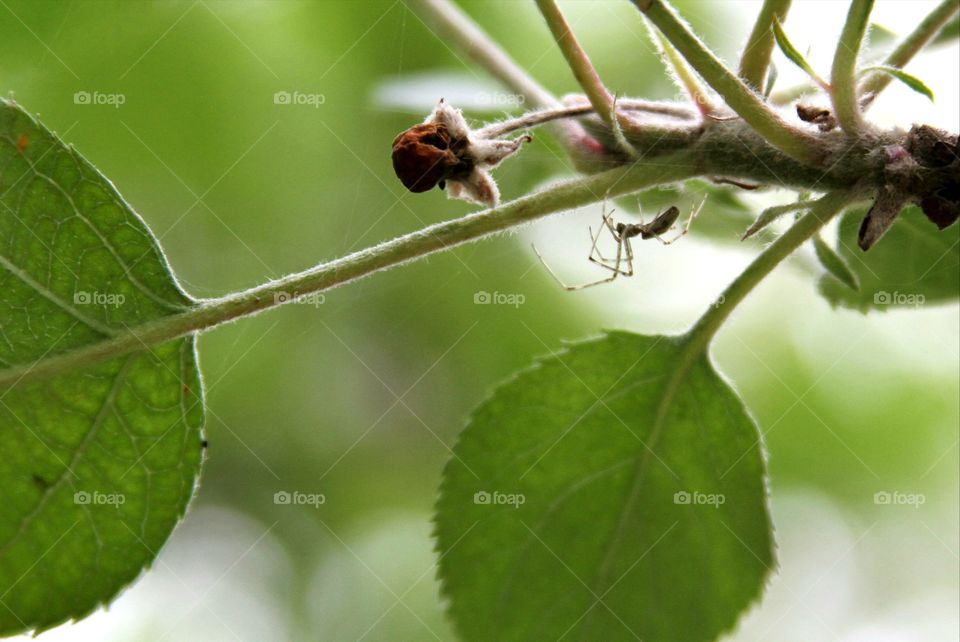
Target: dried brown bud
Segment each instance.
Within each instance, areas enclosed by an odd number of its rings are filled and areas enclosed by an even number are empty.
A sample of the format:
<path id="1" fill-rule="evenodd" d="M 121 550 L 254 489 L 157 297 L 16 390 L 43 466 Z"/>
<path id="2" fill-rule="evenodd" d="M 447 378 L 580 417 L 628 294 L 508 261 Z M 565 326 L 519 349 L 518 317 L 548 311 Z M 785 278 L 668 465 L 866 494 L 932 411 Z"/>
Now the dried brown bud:
<path id="1" fill-rule="evenodd" d="M 443 188 L 450 182 L 448 196 L 495 207 L 499 201 L 499 191 L 489 171 L 506 158 L 517 152 L 522 143 L 532 140 L 528 134 L 513 140 L 487 138 L 471 131 L 461 112 L 442 101 L 422 124 L 416 125 L 398 135 L 393 142 L 392 160 L 396 174 L 406 188 L 413 192 L 425 192 L 436 186 Z"/>
<path id="2" fill-rule="evenodd" d="M 441 124 L 425 124 L 414 126 L 397 136 L 393 142 L 392 160 L 395 172 L 405 187 L 415 193 L 428 191 L 448 178 L 462 164 L 451 148 L 451 139 L 447 128 Z"/>
<path id="3" fill-rule="evenodd" d="M 907 147 L 916 162 L 924 167 L 937 169 L 938 179 L 919 186 L 919 203 L 925 215 L 940 229 L 944 229 L 955 223 L 960 217 L 960 159 L 957 154 L 960 150 L 960 143 L 957 136 L 929 126 L 924 125 L 912 128 L 907 141 Z"/>
<path id="4" fill-rule="evenodd" d="M 799 104 L 796 105 L 797 116 L 803 121 L 818 125 L 819 129 L 824 132 L 829 131 L 835 128 L 837 124 L 835 119 L 829 110 L 824 108 Z"/>
<path id="5" fill-rule="evenodd" d="M 946 188 L 937 193 L 922 199 L 920 205 L 925 215 L 942 230 L 954 224 L 960 217 L 960 196 L 955 188 Z"/>
<path id="6" fill-rule="evenodd" d="M 868 212 L 861 224 L 858 235 L 858 245 L 862 250 L 867 251 L 884 235 L 896 219 L 907 200 L 905 195 L 888 186 L 881 189 L 873 205 Z"/>

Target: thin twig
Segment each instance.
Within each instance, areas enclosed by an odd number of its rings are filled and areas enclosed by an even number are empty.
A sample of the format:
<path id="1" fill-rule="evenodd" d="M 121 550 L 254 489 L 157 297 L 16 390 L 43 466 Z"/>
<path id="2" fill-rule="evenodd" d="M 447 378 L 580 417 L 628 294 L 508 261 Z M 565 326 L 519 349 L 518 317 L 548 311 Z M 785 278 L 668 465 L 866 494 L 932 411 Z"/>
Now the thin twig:
<path id="1" fill-rule="evenodd" d="M 448 41 L 511 90 L 523 96 L 526 104 L 541 108 L 555 108 L 560 106 L 560 102 L 513 60 L 474 22 L 454 4 L 448 0 L 407 0 L 409 7 L 427 20 L 448 47 Z M 586 135 L 580 124 L 570 120 L 560 120 L 552 126 L 552 131 L 575 160 L 585 152 L 582 142 Z"/>
<path id="2" fill-rule="evenodd" d="M 480 138 L 497 138 L 515 131 L 526 129 L 557 120 L 585 116 L 595 113 L 593 106 L 584 100 L 583 104 L 572 104 L 567 106 L 528 112 L 520 116 L 492 123 L 473 132 Z M 668 102 L 660 102 L 629 99 L 617 99 L 616 106 L 618 111 L 645 113 L 670 116 L 681 122 L 694 120 L 694 113 L 684 105 Z"/>
<path id="3" fill-rule="evenodd" d="M 663 0 L 631 0 L 637 6 L 708 84 L 723 97 L 729 107 L 739 115 L 757 132 L 784 153 L 804 163 L 816 165 L 823 161 L 822 151 L 813 136 L 788 124 L 740 79 L 726 68 L 713 52 L 709 50 Z"/>
<path id="4" fill-rule="evenodd" d="M 791 0 L 765 0 L 761 8 L 740 59 L 739 74 L 745 83 L 757 91 L 762 91 L 774 46 L 774 38 L 771 28 L 776 17 L 783 24 L 791 4 Z"/>
<path id="5" fill-rule="evenodd" d="M 698 321 L 687 335 L 690 343 L 696 347 L 694 351 L 698 354 L 705 349 L 716 332 L 737 305 L 781 262 L 816 233 L 837 214 L 861 196 L 855 190 L 844 190 L 829 193 L 817 200 L 809 203 L 811 211 L 800 219 L 756 258 L 724 291 L 718 299 L 719 304 L 711 307 Z"/>
<path id="6" fill-rule="evenodd" d="M 884 62 L 884 66 L 902 68 L 928 43 L 933 39 L 947 23 L 960 9 L 960 3 L 956 0 L 945 0 L 924 19 L 889 55 Z M 859 93 L 862 97 L 860 106 L 865 110 L 884 89 L 889 85 L 893 78 L 890 74 L 882 73 L 872 73 L 860 86 Z"/>
<path id="7" fill-rule="evenodd" d="M 184 312 L 168 316 L 125 331 L 103 341 L 37 361 L 0 370 L 0 389 L 82 368 L 247 316 L 299 299 L 305 295 L 328 290 L 390 268 L 491 235 L 560 211 L 569 210 L 610 197 L 631 193 L 656 185 L 683 180 L 694 176 L 699 170 L 690 154 L 678 154 L 651 162 L 639 162 L 592 176 L 571 180 L 491 209 L 481 211 L 456 219 L 442 222 L 346 256 L 222 298 L 201 300 L 198 304 Z"/>
<path id="8" fill-rule="evenodd" d="M 623 136 L 614 98 L 607 89 L 588 56 L 577 40 L 565 18 L 554 0 L 536 0 L 541 13 L 575 78 L 596 112 L 603 120 L 614 134 L 614 139 L 628 157 L 636 157 L 636 153 Z"/>
<path id="9" fill-rule="evenodd" d="M 580 45 L 559 8 L 553 0 L 535 0 L 556 42 L 581 88 L 596 112 L 606 120 L 612 112 L 613 97 L 606 88 L 585 51 Z"/>
<path id="10" fill-rule="evenodd" d="M 856 67 L 864 35 L 867 28 L 874 0 L 852 0 L 845 24 L 838 43 L 833 62 L 830 81 L 831 89 L 830 93 L 834 114 L 842 129 L 851 137 L 858 137 L 864 129 L 864 120 L 857 96 Z"/>
<path id="11" fill-rule="evenodd" d="M 711 101 L 708 92 L 699 82 L 685 61 L 676 50 L 664 37 L 659 31 L 651 27 L 651 31 L 655 42 L 661 52 L 665 62 L 673 72 L 673 77 L 695 105 L 701 116 L 706 117 L 714 115 L 716 110 Z"/>

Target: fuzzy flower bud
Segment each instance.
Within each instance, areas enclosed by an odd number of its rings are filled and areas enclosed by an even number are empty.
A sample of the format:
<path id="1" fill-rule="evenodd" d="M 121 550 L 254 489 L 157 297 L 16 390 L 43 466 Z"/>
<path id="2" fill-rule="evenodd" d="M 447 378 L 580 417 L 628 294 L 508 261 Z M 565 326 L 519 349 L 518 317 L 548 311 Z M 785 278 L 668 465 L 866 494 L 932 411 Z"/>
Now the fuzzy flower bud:
<path id="1" fill-rule="evenodd" d="M 489 171 L 521 148 L 522 143 L 532 140 L 531 136 L 525 135 L 513 140 L 485 138 L 471 131 L 461 111 L 450 106 L 442 100 L 422 124 L 416 125 L 398 135 L 393 142 L 392 160 L 396 174 L 406 188 L 415 193 L 427 191 L 438 185 L 442 190 L 449 185 L 448 196 L 492 207 L 499 203 L 499 190 Z"/>

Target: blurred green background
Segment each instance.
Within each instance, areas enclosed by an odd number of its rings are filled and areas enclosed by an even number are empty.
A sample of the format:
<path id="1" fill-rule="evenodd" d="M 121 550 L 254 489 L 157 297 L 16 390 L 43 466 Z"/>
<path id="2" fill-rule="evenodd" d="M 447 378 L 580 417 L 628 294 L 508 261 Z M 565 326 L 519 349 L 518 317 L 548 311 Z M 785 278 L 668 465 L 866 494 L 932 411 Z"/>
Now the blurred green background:
<path id="1" fill-rule="evenodd" d="M 205 333 L 199 345 L 207 389 L 209 456 L 196 501 L 153 568 L 106 612 L 42 635 L 48 640 L 454 640 L 435 581 L 430 519 L 440 473 L 468 413 L 498 383 L 539 356 L 608 327 L 644 332 L 676 332 L 688 325 L 761 246 L 690 237 L 673 247 L 641 247 L 640 277 L 578 293 L 563 293 L 537 263 L 528 243 L 533 239 L 564 278 L 581 282 L 597 278 L 586 262 L 587 226 L 599 219 L 599 208 L 589 208 L 330 291 L 320 305 L 291 305 Z M 515 98 L 437 37 L 402 1 L 138 2 L 2 0 L 0 4 L 0 90 L 11 95 L 99 167 L 155 231 L 182 285 L 197 298 L 225 294 L 472 210 L 441 193 L 407 194 L 393 175 L 388 150 L 395 134 L 421 119 L 441 95 L 460 104 L 477 123 L 518 109 Z M 956 306 L 869 314 L 833 311 L 817 294 L 809 250 L 763 284 L 723 330 L 713 352 L 719 367 L 740 391 L 765 434 L 782 571 L 732 640 L 958 640 L 958 314 Z M 564 2 L 564 10 L 610 86 L 622 94 L 662 99 L 675 95 L 634 10 L 625 2 Z M 576 88 L 531 2 L 463 2 L 465 9 L 541 82 L 560 95 Z M 957 130 L 957 49 L 952 46 L 916 62 L 939 94 L 936 106 L 925 105 L 895 86 L 877 105 L 876 119 L 931 122 Z M 734 61 L 758 2 L 686 2 L 680 9 L 723 55 Z M 506 200 L 570 173 L 565 161 L 545 135 L 496 173 Z M 828 61 L 845 4 L 799 2 L 789 23 L 795 44 Z M 896 33 L 911 29 L 930 2 L 878 2 L 877 17 Z M 876 505 L 876 492 L 922 493 L 922 507 Z M 320 507 L 274 504 L 276 491 L 323 494 Z M 476 305 L 477 292 L 523 294 L 523 305 Z M 122 97 L 122 105 L 77 103 L 75 93 Z M 276 92 L 307 96 L 294 105 L 274 102 Z M 747 196 L 756 207 L 791 194 Z"/>

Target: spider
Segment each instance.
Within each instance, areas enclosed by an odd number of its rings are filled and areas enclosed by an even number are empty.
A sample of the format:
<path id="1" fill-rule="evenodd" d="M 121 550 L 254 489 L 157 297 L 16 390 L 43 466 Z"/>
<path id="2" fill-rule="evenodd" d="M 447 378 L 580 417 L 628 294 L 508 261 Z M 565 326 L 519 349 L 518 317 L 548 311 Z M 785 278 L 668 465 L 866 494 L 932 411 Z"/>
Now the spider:
<path id="1" fill-rule="evenodd" d="M 630 239 L 638 236 L 643 240 L 655 238 L 664 245 L 669 245 L 687 234 L 693 220 L 698 214 L 704 203 L 702 200 L 700 205 L 692 210 L 682 230 L 672 239 L 666 240 L 661 236 L 673 228 L 680 215 L 680 211 L 676 206 L 672 206 L 656 215 L 653 220 L 648 223 L 631 224 L 620 222 L 614 224 L 612 219 L 613 209 L 608 215 L 605 204 L 602 216 L 602 224 L 595 235 L 590 227 L 589 229 L 592 242 L 588 260 L 612 272 L 609 277 L 578 285 L 566 285 L 550 267 L 534 245 L 531 245 L 538 258 L 553 278 L 567 291 L 573 291 L 613 281 L 620 275 L 627 277 L 633 276 L 633 252 Z M 604 258 L 598 248 L 598 242 L 604 226 L 607 228 L 617 244 L 616 256 L 612 259 Z M 626 269 L 620 266 L 625 263 Z"/>

